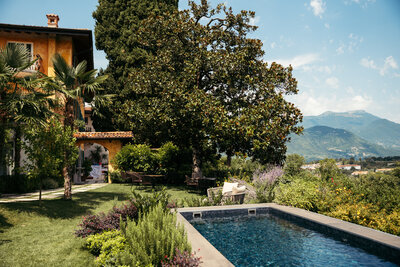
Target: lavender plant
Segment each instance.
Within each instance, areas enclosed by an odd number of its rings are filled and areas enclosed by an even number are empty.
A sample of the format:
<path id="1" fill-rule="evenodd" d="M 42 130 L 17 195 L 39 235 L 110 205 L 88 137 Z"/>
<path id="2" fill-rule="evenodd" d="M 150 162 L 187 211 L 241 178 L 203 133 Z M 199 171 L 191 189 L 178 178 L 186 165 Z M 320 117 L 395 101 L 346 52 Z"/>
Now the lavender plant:
<path id="1" fill-rule="evenodd" d="M 275 166 L 267 170 L 263 170 L 265 171 L 258 170 L 254 172 L 252 177 L 253 183 L 256 189 L 256 195 L 257 201 L 261 203 L 270 202 L 274 199 L 275 195 L 274 190 L 279 181 L 279 179 L 283 174 L 283 169 L 279 166 Z"/>

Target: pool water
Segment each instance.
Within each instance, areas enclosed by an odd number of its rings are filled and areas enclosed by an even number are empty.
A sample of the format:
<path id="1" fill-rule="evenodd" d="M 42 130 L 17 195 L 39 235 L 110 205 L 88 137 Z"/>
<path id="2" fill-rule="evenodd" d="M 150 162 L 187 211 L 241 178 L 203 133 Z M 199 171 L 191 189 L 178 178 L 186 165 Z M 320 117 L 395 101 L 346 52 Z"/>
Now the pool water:
<path id="1" fill-rule="evenodd" d="M 317 232 L 303 228 L 285 220 L 269 215 L 258 215 L 256 216 L 251 216 L 223 218 L 208 220 L 197 220 L 191 221 L 192 225 L 218 250 L 232 263 L 236 266 L 398 266 L 394 264 L 367 253 L 360 249 L 349 245 L 340 241 L 335 240 Z"/>

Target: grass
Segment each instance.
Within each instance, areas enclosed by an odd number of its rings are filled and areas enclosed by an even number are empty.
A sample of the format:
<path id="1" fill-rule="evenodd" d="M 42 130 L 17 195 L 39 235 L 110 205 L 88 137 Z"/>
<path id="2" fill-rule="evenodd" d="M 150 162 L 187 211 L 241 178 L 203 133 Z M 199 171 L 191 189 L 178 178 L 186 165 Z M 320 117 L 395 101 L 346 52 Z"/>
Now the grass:
<path id="1" fill-rule="evenodd" d="M 43 200 L 41 206 L 37 201 L 0 204 L 0 266 L 94 266 L 94 256 L 82 248 L 83 240 L 74 236 L 74 231 L 84 216 L 90 213 L 106 212 L 111 209 L 113 205 L 119 205 L 130 197 L 131 186 L 123 184 L 111 184 L 95 190 L 74 194 L 72 201 L 65 201 L 61 199 Z M 168 186 L 167 190 L 171 195 L 171 200 L 179 200 L 199 196 L 198 194 L 189 192 L 183 187 Z M 133 186 L 136 190 L 144 194 L 151 194 L 151 188 Z"/>

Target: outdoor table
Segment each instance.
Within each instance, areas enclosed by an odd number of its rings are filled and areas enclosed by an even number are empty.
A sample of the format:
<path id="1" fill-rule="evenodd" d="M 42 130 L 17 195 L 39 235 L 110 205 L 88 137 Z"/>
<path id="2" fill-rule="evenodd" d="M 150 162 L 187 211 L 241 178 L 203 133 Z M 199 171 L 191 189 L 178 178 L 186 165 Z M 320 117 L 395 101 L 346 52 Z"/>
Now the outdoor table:
<path id="1" fill-rule="evenodd" d="M 160 182 L 160 180 L 166 176 L 163 175 L 142 175 L 143 179 L 142 184 L 151 184 L 154 189 L 156 183 Z"/>

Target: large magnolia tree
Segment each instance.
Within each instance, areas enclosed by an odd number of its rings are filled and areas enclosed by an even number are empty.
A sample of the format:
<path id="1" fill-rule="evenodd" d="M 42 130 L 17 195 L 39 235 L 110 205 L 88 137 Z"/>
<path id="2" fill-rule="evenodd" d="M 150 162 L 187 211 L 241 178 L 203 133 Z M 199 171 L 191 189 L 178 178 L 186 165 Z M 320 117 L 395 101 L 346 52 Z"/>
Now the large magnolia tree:
<path id="1" fill-rule="evenodd" d="M 171 140 L 180 145 L 193 147 L 193 177 L 201 176 L 201 157 L 203 149 L 210 144 L 216 145 L 220 152 L 226 152 L 229 157 L 238 152 L 260 159 L 264 163 L 282 164 L 286 150 L 285 142 L 289 140 L 289 133 L 299 133 L 302 129 L 295 125 L 303 118 L 299 109 L 285 100 L 284 96 L 297 93 L 297 82 L 292 76 L 292 67 L 286 68 L 276 63 L 268 64 L 263 59 L 262 41 L 249 38 L 248 34 L 257 28 L 249 23 L 255 12 L 242 11 L 238 14 L 234 14 L 231 9 L 221 5 L 211 9 L 206 0 L 202 0 L 199 5 L 189 0 L 190 10 L 175 11 L 167 16 L 153 15 L 142 22 L 142 27 L 137 31 L 138 41 L 143 48 L 153 47 L 155 52 L 150 55 L 141 69 L 136 69 L 131 72 L 129 96 L 119 108 L 117 120 L 127 128 L 132 129 L 140 140 L 160 143 L 164 141 Z"/>
<path id="2" fill-rule="evenodd" d="M 129 93 L 131 88 L 126 86 L 129 79 L 129 74 L 136 68 L 140 68 L 146 62 L 147 56 L 155 51 L 155 47 L 146 46 L 142 46 L 137 32 L 142 26 L 142 21 L 146 19 L 149 15 L 153 13 L 161 15 L 178 9 L 178 0 L 99 0 L 98 5 L 92 16 L 95 20 L 95 39 L 97 48 L 104 51 L 109 63 L 107 69 L 104 71 L 109 77 L 105 83 L 104 88 L 106 93 L 115 95 L 114 104 L 106 107 L 94 107 L 101 113 L 109 117 L 115 117 L 118 113 L 118 106 L 126 100 L 119 95 L 123 90 L 125 98 Z M 121 124 L 114 120 L 104 120 L 95 115 L 94 117 L 94 126 L 96 130 L 105 131 L 118 129 L 130 130 L 123 128 Z"/>

